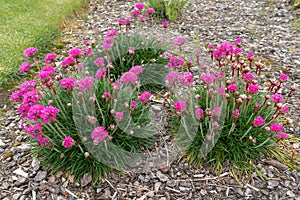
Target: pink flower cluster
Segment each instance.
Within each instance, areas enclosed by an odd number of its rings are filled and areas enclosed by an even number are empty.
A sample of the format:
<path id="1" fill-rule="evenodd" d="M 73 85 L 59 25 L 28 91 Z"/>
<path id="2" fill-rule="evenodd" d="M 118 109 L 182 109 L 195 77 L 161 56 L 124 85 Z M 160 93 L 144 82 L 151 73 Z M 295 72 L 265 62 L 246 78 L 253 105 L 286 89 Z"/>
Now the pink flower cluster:
<path id="1" fill-rule="evenodd" d="M 76 86 L 76 81 L 75 79 L 71 77 L 72 78 L 63 78 L 60 83 L 60 86 L 67 90 L 71 90 L 72 88 Z"/>
<path id="2" fill-rule="evenodd" d="M 175 102 L 173 106 L 177 112 L 181 114 L 182 113 L 185 111 L 186 107 L 186 102 L 184 101 L 179 101 Z"/>
<path id="3" fill-rule="evenodd" d="M 142 93 L 139 97 L 138 95 L 138 99 L 140 102 L 147 103 L 148 102 L 151 96 L 151 93 L 146 91 L 142 92 Z"/>
<path id="4" fill-rule="evenodd" d="M 136 74 L 132 72 L 125 72 L 125 74 L 124 72 L 120 78 L 120 82 L 122 82 L 126 84 L 127 85 L 131 83 L 131 84 L 136 85 L 138 80 L 138 78 Z"/>
<path id="5" fill-rule="evenodd" d="M 37 49 L 33 47 L 30 47 L 26 49 L 23 54 L 24 58 L 32 58 L 37 54 L 38 50 Z"/>
<path id="6" fill-rule="evenodd" d="M 107 137 L 108 137 L 108 133 L 105 129 L 105 127 L 101 126 L 97 127 L 92 131 L 92 132 L 91 136 L 94 142 L 95 145 L 96 143 L 96 145 L 102 141 Z"/>
<path id="7" fill-rule="evenodd" d="M 168 67 L 174 69 L 181 68 L 183 66 L 184 62 L 184 61 L 181 57 L 177 56 L 174 56 L 170 58 L 168 65 Z"/>

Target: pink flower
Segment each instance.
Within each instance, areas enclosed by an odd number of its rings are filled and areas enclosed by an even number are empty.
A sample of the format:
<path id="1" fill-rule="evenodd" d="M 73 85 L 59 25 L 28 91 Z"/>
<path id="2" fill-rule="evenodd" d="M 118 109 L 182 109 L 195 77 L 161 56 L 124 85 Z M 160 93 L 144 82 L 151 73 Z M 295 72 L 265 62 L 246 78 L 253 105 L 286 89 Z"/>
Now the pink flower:
<path id="1" fill-rule="evenodd" d="M 55 61 L 55 60 L 57 56 L 56 54 L 47 54 L 45 58 L 44 57 L 44 62 L 48 64 Z"/>
<path id="2" fill-rule="evenodd" d="M 96 73 L 96 77 L 100 80 L 103 80 L 105 78 L 106 74 L 106 68 L 105 67 L 103 68 L 99 68 Z"/>
<path id="3" fill-rule="evenodd" d="M 120 90 L 120 85 L 121 87 L 120 82 L 114 82 L 112 86 L 113 88 L 113 90 Z"/>
<path id="4" fill-rule="evenodd" d="M 289 76 L 285 74 L 280 74 L 279 78 L 281 82 L 288 80 Z"/>
<path id="5" fill-rule="evenodd" d="M 40 115 L 43 120 L 45 124 L 49 123 L 53 121 L 56 121 L 56 116 L 59 111 L 60 110 L 55 107 L 51 106 L 50 106 L 48 107 L 43 108 L 43 109 L 40 114 Z"/>
<path id="6" fill-rule="evenodd" d="M 20 114 L 20 118 L 25 118 L 28 114 L 29 109 L 31 106 L 27 104 L 23 104 L 19 106 L 18 111 L 19 113 L 20 111 L 21 116 Z"/>
<path id="7" fill-rule="evenodd" d="M 104 50 L 108 50 L 112 48 L 112 44 L 111 44 L 106 43 L 102 45 L 102 47 Z"/>
<path id="8" fill-rule="evenodd" d="M 44 67 L 38 75 L 39 78 L 41 79 L 45 79 L 54 74 L 55 72 L 55 68 L 51 66 L 48 66 Z"/>
<path id="9" fill-rule="evenodd" d="M 283 106 L 280 111 L 282 112 L 280 113 L 288 113 L 289 111 L 289 107 L 287 106 Z"/>
<path id="10" fill-rule="evenodd" d="M 117 30 L 113 29 L 109 31 L 108 31 L 106 35 L 108 37 L 112 37 L 118 34 Z"/>
<path id="11" fill-rule="evenodd" d="M 147 103 L 148 102 L 151 96 L 151 93 L 146 91 L 144 91 L 139 97 L 138 95 L 138 99 L 140 102 Z"/>
<path id="12" fill-rule="evenodd" d="M 258 116 L 258 117 L 254 119 L 253 124 L 254 127 L 257 127 L 262 125 L 265 124 L 265 120 L 260 116 Z"/>
<path id="13" fill-rule="evenodd" d="M 20 90 L 25 93 L 32 90 L 36 88 L 37 84 L 36 80 L 31 80 L 27 81 L 21 84 L 20 86 Z"/>
<path id="14" fill-rule="evenodd" d="M 220 117 L 221 113 L 221 108 L 219 107 L 215 107 L 212 111 L 212 115 L 217 116 L 215 117 Z"/>
<path id="15" fill-rule="evenodd" d="M 141 22 L 144 22 L 148 19 L 144 16 L 141 16 L 140 19 Z"/>
<path id="16" fill-rule="evenodd" d="M 44 138 L 41 136 L 42 137 L 38 137 L 38 142 L 39 142 L 41 147 L 44 147 L 46 144 L 47 143 L 51 140 L 48 138 Z"/>
<path id="17" fill-rule="evenodd" d="M 181 46 L 182 45 L 186 42 L 186 39 L 183 37 L 178 37 L 174 40 L 173 41 L 173 45 L 177 46 Z"/>
<path id="18" fill-rule="evenodd" d="M 164 21 L 163 23 L 162 21 L 162 25 L 165 29 L 166 28 L 169 26 L 169 22 L 168 21 Z"/>
<path id="19" fill-rule="evenodd" d="M 88 45 L 89 44 L 89 40 L 84 40 L 83 43 L 84 45 Z"/>
<path id="20" fill-rule="evenodd" d="M 139 16 L 141 14 L 140 11 L 136 10 L 134 10 L 131 12 L 131 16 L 135 18 Z"/>
<path id="21" fill-rule="evenodd" d="M 210 44 L 208 46 L 209 49 L 214 49 L 215 48 L 214 45 Z"/>
<path id="22" fill-rule="evenodd" d="M 28 111 L 28 119 L 31 120 L 36 121 L 40 118 L 44 108 L 44 106 L 37 104 L 32 106 L 31 106 Z"/>
<path id="23" fill-rule="evenodd" d="M 120 82 L 122 82 L 128 85 L 129 84 L 131 83 L 135 85 L 137 83 L 138 79 L 137 75 L 135 73 L 131 72 L 125 72 L 120 78 Z"/>
<path id="24" fill-rule="evenodd" d="M 98 66 L 98 67 L 102 67 L 104 64 L 104 58 L 100 57 L 96 59 L 95 58 L 94 64 Z"/>
<path id="25" fill-rule="evenodd" d="M 168 74 L 165 78 L 165 79 L 167 83 L 167 84 L 172 85 L 178 80 L 179 76 L 178 72 L 172 71 L 168 73 Z"/>
<path id="26" fill-rule="evenodd" d="M 136 101 L 132 101 L 130 106 L 130 110 L 133 111 L 136 109 L 136 105 L 137 105 Z"/>
<path id="27" fill-rule="evenodd" d="M 223 42 L 213 54 L 214 57 L 219 58 L 226 58 L 228 56 L 233 54 L 233 46 L 232 44 L 227 42 Z"/>
<path id="28" fill-rule="evenodd" d="M 89 48 L 84 48 L 83 52 L 87 55 L 89 56 L 90 55 L 93 53 L 93 50 Z"/>
<path id="29" fill-rule="evenodd" d="M 186 102 L 184 101 L 179 101 L 175 102 L 173 106 L 176 110 L 177 112 L 181 113 L 185 111 L 186 107 Z"/>
<path id="30" fill-rule="evenodd" d="M 140 10 L 143 10 L 144 8 L 144 4 L 139 2 L 139 3 L 136 4 L 135 7 Z"/>
<path id="31" fill-rule="evenodd" d="M 232 113 L 235 118 L 237 118 L 239 115 L 239 109 L 237 109 L 232 112 Z"/>
<path id="32" fill-rule="evenodd" d="M 247 89 L 248 92 L 252 94 L 256 94 L 259 90 L 259 87 L 256 85 L 249 85 Z"/>
<path id="33" fill-rule="evenodd" d="M 281 125 L 274 123 L 270 125 L 270 129 L 271 133 L 274 133 L 281 132 L 283 127 Z"/>
<path id="34" fill-rule="evenodd" d="M 62 62 L 62 67 L 67 68 L 68 66 L 72 66 L 75 65 L 75 59 L 72 57 L 68 57 L 63 61 Z"/>
<path id="35" fill-rule="evenodd" d="M 240 48 L 237 48 L 233 50 L 233 53 L 236 54 L 240 54 L 244 51 Z"/>
<path id="36" fill-rule="evenodd" d="M 254 57 L 254 53 L 252 52 L 250 53 L 248 53 L 247 56 L 248 59 L 252 59 Z"/>
<path id="37" fill-rule="evenodd" d="M 163 54 L 163 58 L 166 59 L 170 59 L 172 56 L 172 52 L 164 52 Z"/>
<path id="38" fill-rule="evenodd" d="M 23 98 L 24 92 L 21 91 L 21 90 L 17 90 L 13 92 L 11 96 L 11 100 L 18 102 L 21 102 Z"/>
<path id="39" fill-rule="evenodd" d="M 274 94 L 271 96 L 274 102 L 277 103 L 281 103 L 283 100 L 283 98 L 281 94 Z"/>
<path id="40" fill-rule="evenodd" d="M 129 53 L 130 55 L 134 55 L 134 53 L 135 47 L 129 47 Z"/>
<path id="41" fill-rule="evenodd" d="M 201 80 L 205 83 L 207 84 L 212 83 L 215 79 L 216 78 L 215 75 L 208 73 L 203 73 L 201 76 Z"/>
<path id="42" fill-rule="evenodd" d="M 68 55 L 69 57 L 78 58 L 82 56 L 83 54 L 81 50 L 77 48 L 74 48 L 70 50 Z"/>
<path id="43" fill-rule="evenodd" d="M 227 87 L 228 91 L 232 92 L 235 92 L 238 88 L 235 84 L 231 84 Z"/>
<path id="44" fill-rule="evenodd" d="M 192 73 L 188 72 L 186 72 L 184 73 L 179 78 L 180 82 L 183 86 L 187 86 L 191 85 L 194 81 Z"/>
<path id="45" fill-rule="evenodd" d="M 123 119 L 123 112 L 115 112 L 116 119 L 120 121 L 121 120 Z"/>
<path id="46" fill-rule="evenodd" d="M 252 82 L 250 81 L 254 80 L 254 78 L 255 78 L 253 74 L 245 74 L 244 73 L 243 78 L 246 82 Z"/>
<path id="47" fill-rule="evenodd" d="M 33 57 L 37 54 L 38 50 L 36 48 L 32 47 L 28 48 L 24 51 L 23 55 L 24 57 L 25 58 L 29 58 Z"/>
<path id="48" fill-rule="evenodd" d="M 131 20 L 132 19 L 128 18 L 124 20 L 125 25 L 126 24 L 130 24 Z"/>
<path id="49" fill-rule="evenodd" d="M 19 69 L 20 73 L 28 72 L 30 70 L 31 64 L 27 62 L 23 62 L 21 67 Z"/>
<path id="50" fill-rule="evenodd" d="M 111 95 L 110 92 L 104 92 L 104 95 L 103 93 L 102 98 L 107 99 L 105 100 L 110 100 L 111 99 Z"/>
<path id="51" fill-rule="evenodd" d="M 29 135 L 30 135 L 34 138 L 42 137 L 42 124 L 39 122 L 35 123 L 37 124 L 29 125 L 29 127 L 27 131 Z"/>
<path id="52" fill-rule="evenodd" d="M 196 109 L 195 112 L 196 117 L 198 120 L 202 118 L 203 114 L 203 110 L 201 109 Z"/>
<path id="53" fill-rule="evenodd" d="M 220 87 L 218 90 L 219 95 L 221 95 L 225 94 L 226 88 L 224 87 Z"/>
<path id="54" fill-rule="evenodd" d="M 237 44 L 239 44 L 243 41 L 242 40 L 241 38 L 237 38 L 234 42 Z"/>
<path id="55" fill-rule="evenodd" d="M 136 74 L 137 75 L 141 73 L 142 73 L 143 69 L 141 66 L 134 66 L 128 71 L 131 72 L 132 72 Z"/>
<path id="56" fill-rule="evenodd" d="M 148 8 L 147 10 L 146 8 L 145 14 L 152 14 L 156 11 L 152 8 Z"/>
<path id="57" fill-rule="evenodd" d="M 255 111 L 256 110 L 260 109 L 260 105 L 261 106 L 259 103 L 255 103 L 254 106 Z"/>
<path id="58" fill-rule="evenodd" d="M 184 62 L 184 61 L 181 57 L 177 56 L 173 56 L 175 57 L 171 57 L 169 61 L 168 66 L 169 67 L 173 69 L 181 68 L 183 66 Z"/>
<path id="59" fill-rule="evenodd" d="M 67 90 L 71 90 L 72 88 L 72 87 L 76 86 L 76 82 L 74 78 L 63 78 L 60 83 L 60 86 L 66 89 Z"/>
<path id="60" fill-rule="evenodd" d="M 40 99 L 40 96 L 37 90 L 35 89 L 33 90 L 32 90 L 28 92 L 23 95 L 23 103 L 25 103 L 29 105 L 33 105 L 37 103 Z"/>
<path id="61" fill-rule="evenodd" d="M 80 80 L 78 86 L 79 86 L 79 90 L 86 90 L 90 89 L 93 84 L 94 78 L 92 77 L 87 77 L 85 78 Z"/>
<path id="62" fill-rule="evenodd" d="M 280 132 L 282 133 L 279 133 L 277 137 L 279 138 L 277 139 L 287 139 L 288 138 L 288 134 L 284 132 Z"/>
<path id="63" fill-rule="evenodd" d="M 66 136 L 63 142 L 64 149 L 65 148 L 69 148 L 73 146 L 73 140 L 70 136 Z"/>
<path id="64" fill-rule="evenodd" d="M 105 127 L 101 126 L 97 127 L 92 131 L 92 132 L 91 136 L 95 143 L 96 144 L 97 144 L 107 137 L 108 136 L 108 132 L 105 129 Z"/>

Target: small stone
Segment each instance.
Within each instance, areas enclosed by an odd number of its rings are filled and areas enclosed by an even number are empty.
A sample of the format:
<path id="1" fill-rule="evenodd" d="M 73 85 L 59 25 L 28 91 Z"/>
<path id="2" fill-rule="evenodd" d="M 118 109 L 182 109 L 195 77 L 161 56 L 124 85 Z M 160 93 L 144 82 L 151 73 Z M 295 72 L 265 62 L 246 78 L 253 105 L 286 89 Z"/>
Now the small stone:
<path id="1" fill-rule="evenodd" d="M 0 147 L 3 146 L 5 146 L 5 144 L 2 140 L 1 138 L 0 141 Z"/>
<path id="2" fill-rule="evenodd" d="M 292 191 L 288 190 L 286 194 L 288 196 L 291 198 L 294 198 L 295 196 L 295 195 Z"/>
<path id="3" fill-rule="evenodd" d="M 39 182 L 45 179 L 47 175 L 47 172 L 45 171 L 38 171 L 38 172 L 34 178 L 35 183 L 36 182 Z"/>
<path id="4" fill-rule="evenodd" d="M 182 192 L 189 192 L 191 189 L 192 188 L 182 187 L 180 185 L 179 190 Z"/>
<path id="5" fill-rule="evenodd" d="M 200 194 L 204 196 L 205 195 L 207 194 L 207 191 L 203 189 L 201 189 L 200 192 Z"/>
<path id="6" fill-rule="evenodd" d="M 32 200 L 36 200 L 36 191 L 32 190 Z"/>
<path id="7" fill-rule="evenodd" d="M 82 187 L 86 186 L 87 185 L 92 182 L 92 177 L 89 173 L 85 173 L 82 178 L 80 182 Z"/>
<path id="8" fill-rule="evenodd" d="M 163 174 L 159 171 L 157 171 L 156 175 L 160 181 L 165 182 L 167 182 L 169 179 L 169 177 Z"/>
<path id="9" fill-rule="evenodd" d="M 21 193 L 17 193 L 12 196 L 14 200 L 15 199 L 19 199 L 19 198 L 21 195 Z"/>
<path id="10" fill-rule="evenodd" d="M 242 190 L 240 189 L 242 188 L 238 188 L 236 191 L 239 195 L 244 196 L 244 194 Z"/>
<path id="11" fill-rule="evenodd" d="M 168 180 L 166 184 L 167 186 L 171 187 L 175 187 L 176 185 L 176 181 L 174 180 Z"/>
<path id="12" fill-rule="evenodd" d="M 154 190 L 157 192 L 158 192 L 160 187 L 162 184 L 161 182 L 156 182 L 154 186 Z"/>
<path id="13" fill-rule="evenodd" d="M 19 168 L 15 170 L 14 169 L 13 173 L 27 178 L 28 177 L 28 173 L 25 172 L 21 169 Z"/>

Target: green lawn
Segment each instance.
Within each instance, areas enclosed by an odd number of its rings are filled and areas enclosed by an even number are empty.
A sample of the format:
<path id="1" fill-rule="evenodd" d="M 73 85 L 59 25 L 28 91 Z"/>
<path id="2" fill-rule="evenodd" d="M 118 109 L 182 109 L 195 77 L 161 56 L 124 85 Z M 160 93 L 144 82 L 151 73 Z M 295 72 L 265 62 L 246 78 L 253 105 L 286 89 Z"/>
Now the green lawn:
<path id="1" fill-rule="evenodd" d="M 84 5 L 87 0 L 1 0 L 0 7 L 0 49 L 1 47 L 0 56 L 0 88 L 3 88 L 7 83 L 11 83 L 13 79 L 17 77 L 18 69 L 23 60 L 23 50 L 32 46 L 44 51 L 47 46 L 52 42 L 55 37 L 59 35 L 59 24 L 63 21 L 63 16 L 67 16 L 73 13 L 74 10 L 79 10 L 80 7 Z"/>

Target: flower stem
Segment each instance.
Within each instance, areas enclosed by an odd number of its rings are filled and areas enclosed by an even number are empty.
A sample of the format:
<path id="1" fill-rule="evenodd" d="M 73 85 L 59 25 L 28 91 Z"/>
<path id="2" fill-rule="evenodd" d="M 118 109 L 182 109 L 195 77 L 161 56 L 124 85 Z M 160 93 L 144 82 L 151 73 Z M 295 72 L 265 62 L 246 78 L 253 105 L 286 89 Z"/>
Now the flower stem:
<path id="1" fill-rule="evenodd" d="M 249 127 L 249 128 L 245 133 L 240 139 L 240 141 L 247 135 L 252 128 L 252 126 Z"/>

